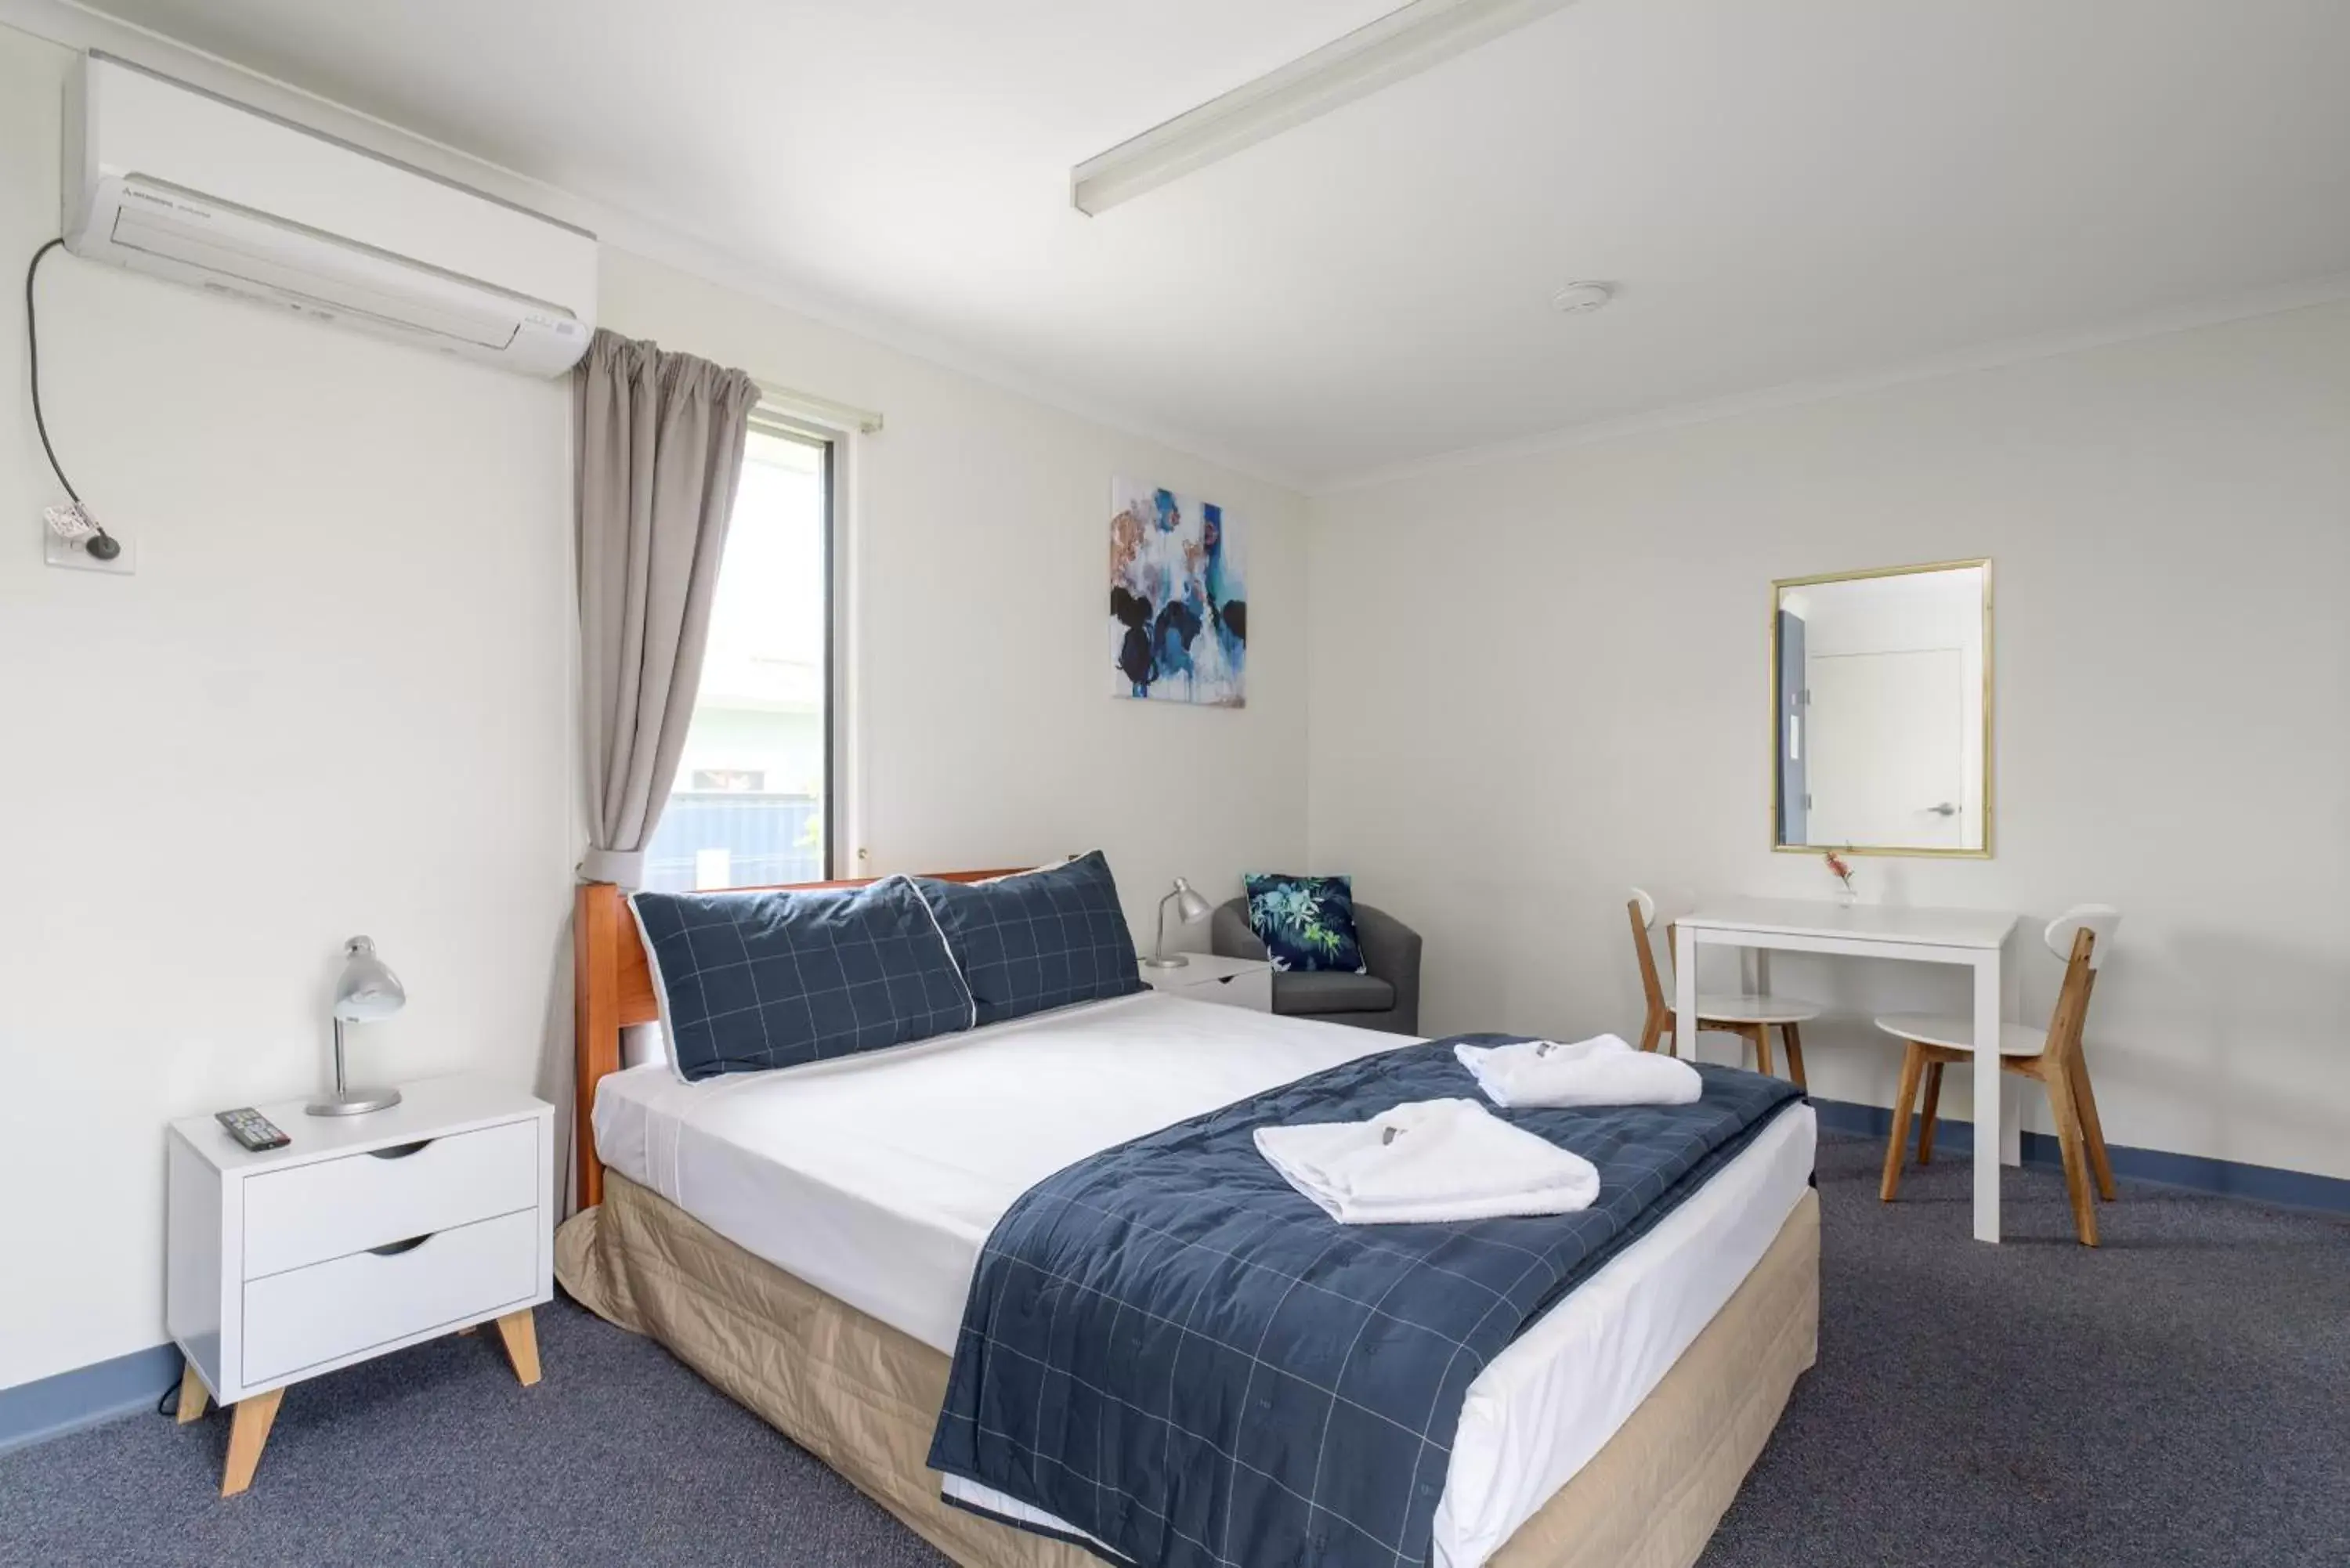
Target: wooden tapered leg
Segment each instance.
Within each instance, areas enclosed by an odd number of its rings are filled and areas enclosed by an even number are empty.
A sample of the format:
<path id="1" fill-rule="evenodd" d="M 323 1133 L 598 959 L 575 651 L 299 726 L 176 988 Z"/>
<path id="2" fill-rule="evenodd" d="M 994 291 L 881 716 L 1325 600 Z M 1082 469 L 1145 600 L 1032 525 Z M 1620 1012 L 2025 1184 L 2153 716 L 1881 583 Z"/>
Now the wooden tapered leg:
<path id="1" fill-rule="evenodd" d="M 527 1387 L 540 1381 L 541 1371 L 535 1331 L 535 1319 L 531 1310 L 526 1308 L 497 1318 L 494 1323 L 519 1383 Z"/>
<path id="2" fill-rule="evenodd" d="M 2056 1122 L 2068 1198 L 2080 1243 L 2089 1247 L 2098 1246 L 2096 1218 L 2080 1121 L 2066 1075 L 2057 1075 L 2045 1081 L 2054 1118 Z"/>
<path id="3" fill-rule="evenodd" d="M 1790 1022 L 1780 1026 L 1788 1062 L 1791 1080 L 1798 1089 L 1807 1091 L 1807 1085 L 1802 1052 L 1799 1029 L 1796 1023 Z"/>
<path id="4" fill-rule="evenodd" d="M 1652 1012 L 1646 1019 L 1638 1046 L 1641 1052 L 1653 1052 L 1669 1026 L 1667 1014 Z"/>
<path id="5" fill-rule="evenodd" d="M 1924 1064 L 1923 1049 L 1912 1042 L 1907 1048 L 1898 1087 L 1880 1189 L 1880 1201 L 1889 1202 L 1895 1199 L 1908 1137 L 1912 1109 L 1916 1102 Z"/>
<path id="6" fill-rule="evenodd" d="M 184 1362 L 176 1416 L 177 1424 L 191 1424 L 200 1419 L 205 1412 L 209 1400 L 209 1393 L 192 1362 Z"/>
<path id="7" fill-rule="evenodd" d="M 2071 1060 L 2069 1084 L 2084 1134 L 2087 1155 L 2099 1196 L 2107 1202 L 2116 1199 L 2115 1178 L 2084 1057 L 2076 1050 Z"/>
<path id="8" fill-rule="evenodd" d="M 237 1495 L 246 1490 L 251 1483 L 285 1391 L 282 1386 L 240 1399 L 233 1407 L 233 1424 L 222 1489 L 223 1497 Z"/>
<path id="9" fill-rule="evenodd" d="M 1764 1075 L 1773 1075 L 1775 1070 L 1768 1024 L 1747 1025 L 1750 1037 L 1753 1042 L 1757 1055 L 1758 1071 Z"/>
<path id="10" fill-rule="evenodd" d="M 1927 1065 L 1924 1075 L 1923 1101 L 1918 1143 L 1918 1162 L 1922 1166 L 1930 1164 L 1938 1119 L 1939 1097 L 1942 1083 L 1944 1063 L 1933 1062 Z"/>

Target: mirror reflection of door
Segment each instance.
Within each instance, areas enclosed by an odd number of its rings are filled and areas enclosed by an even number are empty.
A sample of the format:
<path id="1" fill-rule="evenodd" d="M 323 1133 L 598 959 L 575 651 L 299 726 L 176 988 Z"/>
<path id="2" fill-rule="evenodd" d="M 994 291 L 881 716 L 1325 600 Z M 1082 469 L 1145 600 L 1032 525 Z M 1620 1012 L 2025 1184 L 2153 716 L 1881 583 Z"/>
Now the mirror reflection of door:
<path id="1" fill-rule="evenodd" d="M 1773 672 L 1777 846 L 1981 854 L 1988 843 L 1985 718 L 1988 656 L 1988 563 L 1967 564 L 1788 581 L 1776 585 Z"/>
<path id="2" fill-rule="evenodd" d="M 1963 670 L 1960 649 L 1818 655 L 1808 661 L 1814 751 L 1809 763 L 1810 836 L 1796 843 L 1957 848 L 1962 846 L 1964 782 L 1961 736 Z"/>

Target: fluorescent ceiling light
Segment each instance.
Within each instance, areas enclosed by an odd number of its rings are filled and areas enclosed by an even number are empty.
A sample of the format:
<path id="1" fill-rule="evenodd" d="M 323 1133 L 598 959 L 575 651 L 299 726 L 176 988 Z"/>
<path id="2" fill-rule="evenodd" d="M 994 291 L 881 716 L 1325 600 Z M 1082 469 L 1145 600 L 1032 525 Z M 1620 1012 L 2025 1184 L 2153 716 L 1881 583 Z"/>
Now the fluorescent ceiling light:
<path id="1" fill-rule="evenodd" d="M 1574 0 L 1415 0 L 1353 32 L 1077 165 L 1072 172 L 1072 202 L 1079 211 L 1094 215 L 1572 4 Z"/>

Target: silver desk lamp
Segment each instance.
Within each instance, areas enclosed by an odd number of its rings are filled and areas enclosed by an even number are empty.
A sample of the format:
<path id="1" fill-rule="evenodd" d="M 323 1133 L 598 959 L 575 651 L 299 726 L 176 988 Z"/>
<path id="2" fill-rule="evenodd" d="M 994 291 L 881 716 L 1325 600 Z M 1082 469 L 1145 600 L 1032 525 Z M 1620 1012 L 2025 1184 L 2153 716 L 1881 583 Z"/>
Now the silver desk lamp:
<path id="1" fill-rule="evenodd" d="M 389 1107 L 400 1102 L 400 1090 L 390 1087 L 349 1087 L 345 1073 L 345 1023 L 378 1021 L 393 1015 L 405 1004 L 405 992 L 399 979 L 380 958 L 371 939 L 358 935 L 345 943 L 346 961 L 336 987 L 332 1015 L 335 1078 L 332 1096 L 310 1104 L 307 1108 L 311 1116 L 353 1116 Z"/>
<path id="2" fill-rule="evenodd" d="M 1184 924 L 1195 924 L 1211 914 L 1211 907 L 1183 877 L 1175 878 L 1172 890 L 1159 904 L 1156 953 L 1153 957 L 1141 961 L 1148 966 L 1156 969 L 1171 969 L 1188 966 L 1189 958 L 1181 953 L 1169 955 L 1165 949 L 1165 928 L 1169 903 L 1174 903 Z"/>

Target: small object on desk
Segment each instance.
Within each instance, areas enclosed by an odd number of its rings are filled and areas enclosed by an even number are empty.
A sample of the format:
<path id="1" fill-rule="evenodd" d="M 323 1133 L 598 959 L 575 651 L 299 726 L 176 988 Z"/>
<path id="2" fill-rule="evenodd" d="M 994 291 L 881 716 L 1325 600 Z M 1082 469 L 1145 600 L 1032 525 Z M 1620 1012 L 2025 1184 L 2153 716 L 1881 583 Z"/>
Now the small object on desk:
<path id="1" fill-rule="evenodd" d="M 1831 847 L 1824 853 L 1824 858 L 1826 867 L 1837 879 L 1839 886 L 1835 897 L 1837 902 L 1846 908 L 1858 903 L 1858 895 L 1852 867 L 1845 855 Z"/>
<path id="2" fill-rule="evenodd" d="M 1158 912 L 1157 940 L 1153 956 L 1141 961 L 1145 967 L 1162 970 L 1187 967 L 1191 961 L 1190 956 L 1180 953 L 1168 955 L 1165 947 L 1166 921 L 1168 904 L 1175 903 L 1183 924 L 1195 924 L 1210 916 L 1212 908 L 1182 877 L 1174 879 L 1172 890 L 1160 900 Z"/>
<path id="3" fill-rule="evenodd" d="M 1211 953 L 1192 953 L 1185 966 L 1179 968 L 1156 968 L 1145 963 L 1139 975 L 1150 989 L 1191 1000 L 1269 1012 L 1273 1012 L 1273 970 L 1269 960 L 1237 958 Z"/>
<path id="4" fill-rule="evenodd" d="M 167 1328 L 186 1359 L 178 1418 L 192 1423 L 215 1400 L 234 1409 L 222 1493 L 231 1496 L 250 1485 L 286 1388 L 293 1383 L 443 1334 L 494 1322 L 516 1378 L 526 1386 L 540 1378 L 532 1309 L 552 1298 L 553 1108 L 530 1096 L 484 1078 L 460 1076 L 415 1082 L 400 1103 L 377 1116 L 311 1122 L 299 1143 L 249 1148 L 229 1130 L 231 1112 L 177 1120 L 167 1130 Z M 243 1112 L 262 1124 L 301 1114 L 297 1100 Z"/>
<path id="5" fill-rule="evenodd" d="M 358 935 L 345 943 L 346 962 L 338 981 L 332 1012 L 334 1066 L 334 1093 L 306 1106 L 307 1114 L 315 1116 L 353 1116 L 382 1110 L 399 1103 L 398 1088 L 350 1087 L 346 1077 L 345 1027 L 348 1022 L 370 1022 L 390 1017 L 403 1007 L 406 994 L 400 980 L 378 956 L 371 938 Z"/>
<path id="6" fill-rule="evenodd" d="M 215 1117 L 239 1144 L 249 1151 L 258 1152 L 288 1146 L 292 1140 L 278 1127 L 252 1107 L 240 1107 L 215 1113 Z"/>

